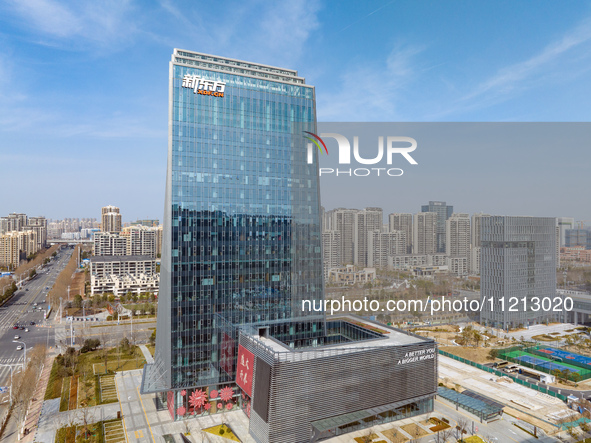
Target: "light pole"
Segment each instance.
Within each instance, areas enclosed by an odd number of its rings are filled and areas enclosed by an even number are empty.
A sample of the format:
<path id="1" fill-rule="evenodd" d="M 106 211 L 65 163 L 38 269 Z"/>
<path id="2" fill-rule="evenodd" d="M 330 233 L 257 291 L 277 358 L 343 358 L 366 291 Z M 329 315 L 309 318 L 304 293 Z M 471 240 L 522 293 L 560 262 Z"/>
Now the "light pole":
<path id="1" fill-rule="evenodd" d="M 17 366 L 20 366 L 20 364 L 0 364 L 1 367 L 9 367 L 10 369 L 10 378 L 9 397 L 10 405 L 11 407 L 13 403 L 12 392 L 12 384 L 13 368 Z"/>
<path id="2" fill-rule="evenodd" d="M 23 344 L 24 348 L 24 357 L 23 366 L 23 371 L 25 370 L 26 358 L 26 343 L 22 341 L 17 340 L 13 340 L 13 343 L 19 343 Z"/>
<path id="3" fill-rule="evenodd" d="M 70 286 L 67 287 L 68 295 L 68 303 L 70 300 Z"/>
<path id="4" fill-rule="evenodd" d="M 133 307 L 130 311 L 131 327 L 131 335 L 130 335 L 132 342 L 132 346 L 133 344 Z"/>

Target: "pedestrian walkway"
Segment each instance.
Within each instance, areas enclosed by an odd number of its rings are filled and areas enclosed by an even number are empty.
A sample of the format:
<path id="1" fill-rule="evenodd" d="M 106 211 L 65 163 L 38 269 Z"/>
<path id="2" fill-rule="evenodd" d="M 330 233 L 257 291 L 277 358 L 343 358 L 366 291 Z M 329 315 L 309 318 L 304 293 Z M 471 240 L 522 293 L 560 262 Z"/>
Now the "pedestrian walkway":
<path id="1" fill-rule="evenodd" d="M 29 443 L 35 441 L 35 431 L 36 431 L 43 403 L 44 395 L 48 382 L 54 358 L 52 354 L 51 356 L 47 356 L 44 362 L 44 366 L 37 384 L 33 397 L 30 402 L 26 418 L 25 419 L 25 429 L 29 429 L 29 434 L 24 437 L 22 441 L 25 443 Z"/>
<path id="2" fill-rule="evenodd" d="M 147 364 L 153 364 L 154 362 L 154 360 L 150 352 L 146 346 L 144 345 L 139 345 L 140 349 L 141 349 L 144 356 Z"/>

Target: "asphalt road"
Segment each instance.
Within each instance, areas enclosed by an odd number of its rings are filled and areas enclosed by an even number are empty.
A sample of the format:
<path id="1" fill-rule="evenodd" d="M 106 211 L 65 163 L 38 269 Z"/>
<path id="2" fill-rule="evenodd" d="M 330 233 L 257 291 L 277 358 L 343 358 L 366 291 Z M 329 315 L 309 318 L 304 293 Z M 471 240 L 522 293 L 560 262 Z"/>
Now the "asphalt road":
<path id="1" fill-rule="evenodd" d="M 60 347 L 60 352 L 65 351 L 66 346 L 71 346 L 71 335 L 74 335 L 74 345 L 77 347 L 82 345 L 85 339 L 95 338 L 100 340 L 102 345 L 105 341 L 107 346 L 117 346 L 125 336 L 132 342 L 137 344 L 144 343 L 148 343 L 151 335 L 156 326 L 155 320 L 145 321 L 133 321 L 133 338 L 131 324 L 129 321 L 121 322 L 118 326 L 116 322 L 75 322 L 72 324 L 63 319 L 61 324 L 54 322 L 55 345 Z M 72 334 L 71 327 L 73 328 Z"/>
<path id="2" fill-rule="evenodd" d="M 73 251 L 72 249 L 65 249 L 58 252 L 57 256 L 47 265 L 42 269 L 37 271 L 37 276 L 28 282 L 24 282 L 22 288 L 6 303 L 0 307 L 0 364 L 22 364 L 24 360 L 24 350 L 17 350 L 17 346 L 25 344 L 28 352 L 36 345 L 41 344 L 47 347 L 54 346 L 53 331 L 44 320 L 44 311 L 48 307 L 45 301 L 47 294 L 61 271 L 66 265 Z M 0 386 L 7 386 L 10 382 L 10 367 L 0 366 Z M 30 330 L 13 329 L 13 325 L 22 325 Z M 22 343 L 12 343 L 17 335 Z M 36 302 L 41 309 L 33 309 Z M 30 325 L 33 321 L 36 325 Z"/>

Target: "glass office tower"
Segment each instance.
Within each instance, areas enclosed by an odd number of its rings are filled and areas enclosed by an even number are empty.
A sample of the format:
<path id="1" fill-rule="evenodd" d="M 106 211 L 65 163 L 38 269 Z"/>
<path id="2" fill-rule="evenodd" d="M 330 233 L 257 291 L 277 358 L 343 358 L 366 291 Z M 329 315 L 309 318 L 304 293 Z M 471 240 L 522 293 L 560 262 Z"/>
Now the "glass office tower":
<path id="1" fill-rule="evenodd" d="M 311 165 L 307 161 L 307 132 L 316 133 L 315 91 L 296 71 L 175 49 L 169 69 L 169 141 L 159 305 L 158 309 L 155 363 L 144 367 L 142 392 L 158 392 L 176 419 L 186 415 L 216 412 L 216 397 L 225 388 L 231 388 L 235 407 L 241 406 L 238 391 L 234 388 L 239 325 L 265 325 L 295 347 L 315 344 L 315 338 L 323 334 L 325 323 L 324 314 L 302 312 L 302 299 L 323 300 L 322 264 L 317 152 Z M 197 391 L 205 400 L 189 400 Z"/>

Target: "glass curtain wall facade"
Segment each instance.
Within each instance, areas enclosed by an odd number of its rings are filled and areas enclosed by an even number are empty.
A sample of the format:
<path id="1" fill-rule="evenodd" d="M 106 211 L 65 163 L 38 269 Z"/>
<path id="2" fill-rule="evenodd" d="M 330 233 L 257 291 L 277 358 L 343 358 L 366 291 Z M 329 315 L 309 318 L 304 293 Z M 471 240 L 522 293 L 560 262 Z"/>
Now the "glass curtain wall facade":
<path id="1" fill-rule="evenodd" d="M 316 133 L 315 91 L 295 71 L 175 49 L 170 65 L 169 92 L 169 143 L 159 307 L 154 365 L 144 370 L 143 392 L 160 392 L 175 419 L 189 413 L 191 388 L 205 395 L 206 402 L 190 411 L 197 414 L 216 412 L 216 397 L 223 388 L 233 388 L 232 396 L 239 397 L 234 388 L 237 348 L 237 326 L 245 324 L 279 325 L 286 320 L 300 320 L 293 328 L 280 331 L 286 336 L 304 338 L 324 334 L 324 315 L 301 311 L 302 299 L 323 299 L 322 265 L 317 151 L 312 164 L 307 163 L 307 132 Z"/>

